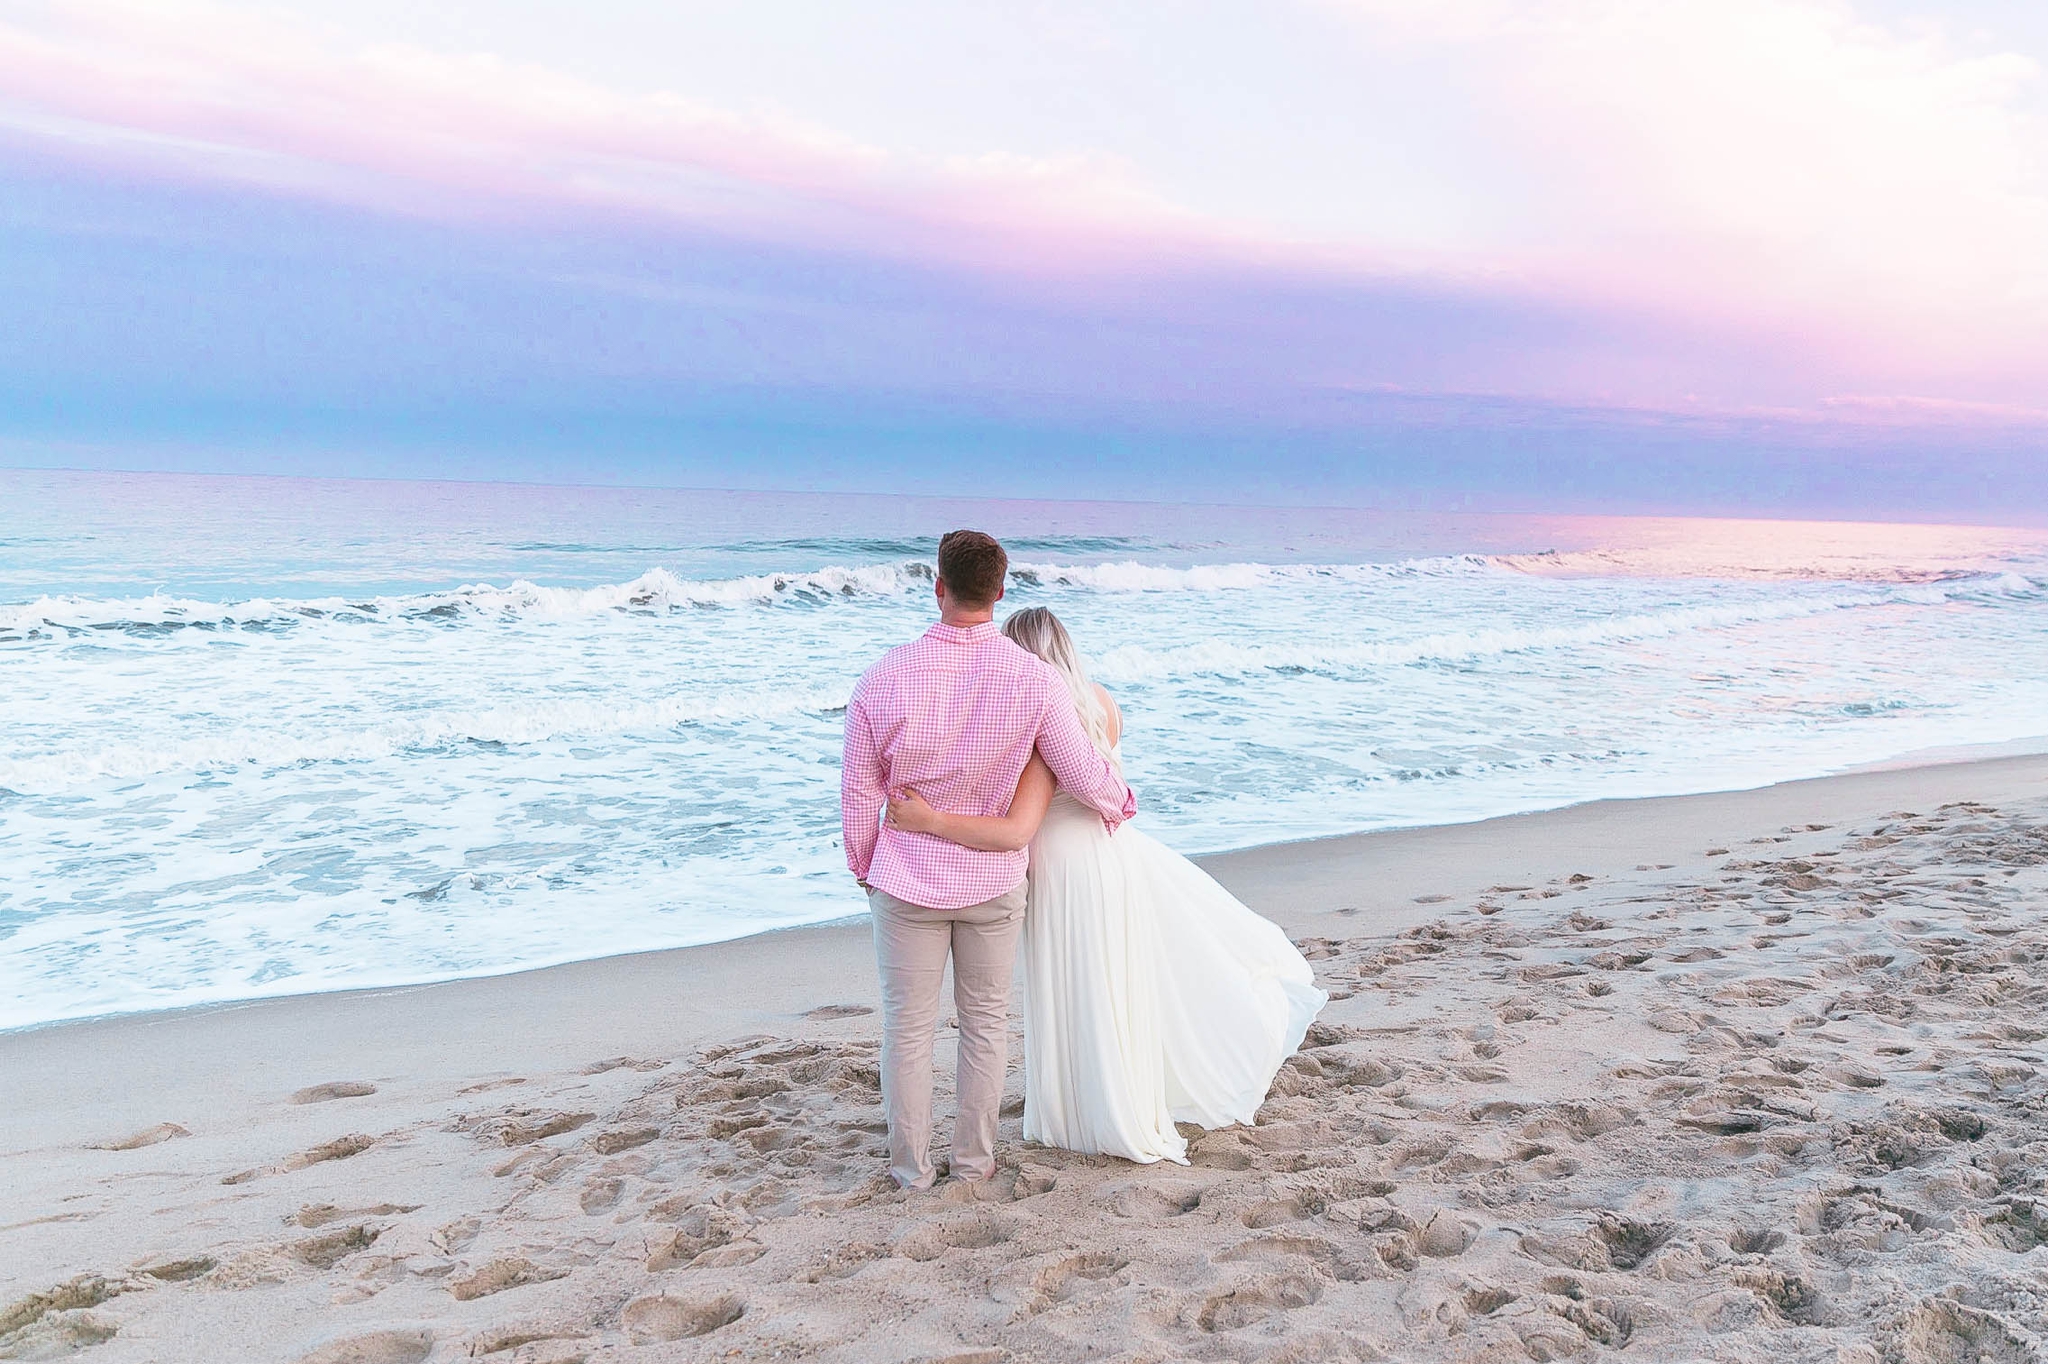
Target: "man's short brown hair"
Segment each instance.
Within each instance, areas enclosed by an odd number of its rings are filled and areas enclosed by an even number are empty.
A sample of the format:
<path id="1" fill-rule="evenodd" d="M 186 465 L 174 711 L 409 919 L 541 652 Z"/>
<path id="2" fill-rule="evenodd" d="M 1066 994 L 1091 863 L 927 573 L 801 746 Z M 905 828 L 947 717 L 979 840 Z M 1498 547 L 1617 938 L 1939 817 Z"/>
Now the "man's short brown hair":
<path id="1" fill-rule="evenodd" d="M 990 606 L 1002 596 L 1008 569 L 1007 555 L 1000 543 L 988 534 L 973 530 L 957 530 L 946 533 L 940 540 L 938 555 L 938 574 L 949 595 L 965 606 Z"/>

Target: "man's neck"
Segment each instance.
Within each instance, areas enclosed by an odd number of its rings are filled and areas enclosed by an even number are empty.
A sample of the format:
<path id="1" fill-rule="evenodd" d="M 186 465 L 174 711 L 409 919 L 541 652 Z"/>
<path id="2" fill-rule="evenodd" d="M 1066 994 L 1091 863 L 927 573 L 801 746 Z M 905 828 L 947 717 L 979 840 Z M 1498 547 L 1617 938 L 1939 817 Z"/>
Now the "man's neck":
<path id="1" fill-rule="evenodd" d="M 945 611 L 941 613 L 940 623 L 952 628 L 965 629 L 978 625 L 990 623 L 993 619 L 993 607 L 969 611 Z"/>

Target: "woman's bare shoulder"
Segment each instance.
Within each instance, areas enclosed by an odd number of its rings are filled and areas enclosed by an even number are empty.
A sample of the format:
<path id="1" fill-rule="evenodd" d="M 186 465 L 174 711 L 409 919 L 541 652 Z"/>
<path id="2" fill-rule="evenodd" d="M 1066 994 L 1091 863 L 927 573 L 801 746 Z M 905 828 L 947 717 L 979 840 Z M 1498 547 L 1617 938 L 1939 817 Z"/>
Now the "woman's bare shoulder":
<path id="1" fill-rule="evenodd" d="M 1107 718 L 1109 731 L 1109 743 L 1114 744 L 1120 741 L 1124 726 L 1123 717 L 1120 708 L 1109 692 L 1098 683 L 1091 683 L 1094 693 Z"/>

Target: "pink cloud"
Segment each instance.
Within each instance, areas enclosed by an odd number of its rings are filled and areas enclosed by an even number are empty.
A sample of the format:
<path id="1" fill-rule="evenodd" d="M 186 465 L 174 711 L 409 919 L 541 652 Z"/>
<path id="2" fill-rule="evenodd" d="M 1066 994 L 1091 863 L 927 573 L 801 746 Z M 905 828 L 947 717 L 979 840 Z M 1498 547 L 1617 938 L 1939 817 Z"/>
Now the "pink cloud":
<path id="1" fill-rule="evenodd" d="M 669 94 L 629 95 L 559 73 L 482 54 L 448 55 L 400 45 L 352 46 L 308 24 L 210 6 L 146 7 L 110 2 L 72 5 L 43 25 L 0 24 L 0 124 L 184 171 L 435 214 L 487 213 L 551 205 L 667 216 L 748 236 L 1018 268 L 1081 267 L 1156 253 L 1162 245 L 1216 250 L 1229 240 L 1133 184 L 1114 167 L 1082 158 L 1054 161 L 997 154 L 939 161 L 906 157 L 786 116 L 735 113 Z"/>
<path id="2" fill-rule="evenodd" d="M 1810 414 L 1833 419 L 1960 420 L 1915 398 L 1823 402 L 1828 391 L 1925 393 L 1980 413 L 2048 406 L 2048 142 L 2021 97 L 2039 73 L 2028 58 L 1870 26 L 1836 0 L 1329 0 L 1373 50 L 1426 49 L 1455 74 L 1445 97 L 1481 112 L 1502 156 L 1522 166 L 1512 186 L 1480 186 L 1504 232 L 1484 256 L 1394 252 L 1366 230 L 1337 240 L 1188 212 L 1149 187 L 1141 168 L 1098 156 L 916 156 L 775 111 L 740 113 L 673 94 L 631 94 L 531 63 L 390 44 L 366 45 L 310 22 L 204 2 L 161 5 L 85 0 L 0 23 L 0 127 L 67 145 L 72 154 L 443 218 L 593 214 L 683 222 L 755 241 L 953 266 L 1026 291 L 1063 278 L 1110 305 L 1160 276 L 1256 274 L 1292 287 L 1391 281 L 1589 317 L 1768 365 L 1803 349 L 1811 354 Z M 1587 347 L 1607 359 L 1554 375 L 1543 399 L 1690 406 L 1660 354 L 1632 372 L 1623 345 Z M 1304 351 L 1299 367 L 1311 385 L 1357 382 L 1353 368 Z M 1740 392 L 1704 397 L 1700 409 L 1750 412 Z"/>
<path id="3" fill-rule="evenodd" d="M 1516 270 L 1576 295 L 1658 302 L 1686 316 L 1800 333 L 1908 376 L 2044 395 L 2041 355 L 2048 352 L 2048 131 L 2028 98 L 2042 73 L 2032 56 L 1976 49 L 1930 24 L 1906 31 L 1865 22 L 1841 0 L 1418 0 L 1329 0 L 1371 46 L 1399 45 L 1447 54 L 1465 95 L 1482 108 L 1542 193 L 1524 207 L 1541 226 L 1517 253 Z"/>

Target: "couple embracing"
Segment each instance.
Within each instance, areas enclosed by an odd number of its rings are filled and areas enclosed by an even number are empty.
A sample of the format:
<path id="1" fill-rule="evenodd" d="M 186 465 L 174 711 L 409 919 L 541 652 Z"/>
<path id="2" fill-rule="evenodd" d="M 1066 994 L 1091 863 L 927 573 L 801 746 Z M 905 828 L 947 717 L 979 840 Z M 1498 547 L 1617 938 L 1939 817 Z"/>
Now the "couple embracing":
<path id="1" fill-rule="evenodd" d="M 973 1182 L 995 1174 L 995 1138 L 1007 1064 L 1009 992 L 1021 940 L 1025 960 L 1026 1140 L 1144 1162 L 1187 1159 L 1177 1121 L 1211 1128 L 1251 1120 L 1280 1064 L 1294 1051 L 1324 1000 L 1304 959 L 1277 927 L 1249 910 L 1186 859 L 1125 824 L 1137 806 L 1120 768 L 1121 713 L 1107 692 L 1090 682 L 1063 624 L 1041 607 L 993 622 L 1008 576 L 1004 549 L 982 532 L 953 531 L 941 539 L 935 591 L 941 618 L 922 638 L 891 651 L 862 677 L 847 708 L 841 809 L 848 865 L 869 895 L 884 1001 L 882 1079 L 892 1177 L 903 1188 L 930 1187 L 934 1042 L 946 966 L 951 960 L 957 1021 L 957 1106 L 950 1173 Z"/>

